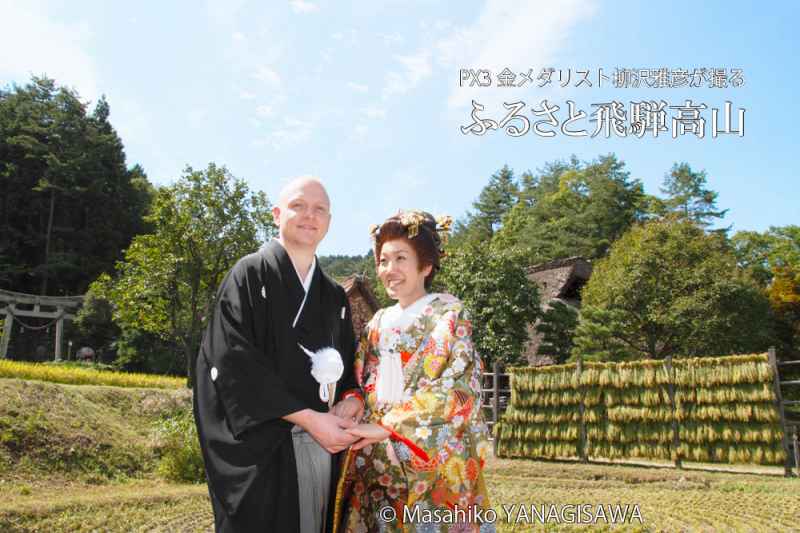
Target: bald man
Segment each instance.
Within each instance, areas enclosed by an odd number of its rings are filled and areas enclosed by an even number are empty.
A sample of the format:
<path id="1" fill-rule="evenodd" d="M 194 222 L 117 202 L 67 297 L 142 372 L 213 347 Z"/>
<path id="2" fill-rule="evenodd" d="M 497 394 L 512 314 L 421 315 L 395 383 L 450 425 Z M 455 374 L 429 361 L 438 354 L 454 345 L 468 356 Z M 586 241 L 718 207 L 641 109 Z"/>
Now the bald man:
<path id="1" fill-rule="evenodd" d="M 329 198 L 320 180 L 306 176 L 289 182 L 283 189 L 273 213 L 280 234 L 257 252 L 240 259 L 227 275 L 218 290 L 214 312 L 203 339 L 197 363 L 194 410 L 218 532 L 284 532 L 321 533 L 330 522 L 331 499 L 337 471 L 337 454 L 358 439 L 346 432 L 363 407 L 353 373 L 355 341 L 349 305 L 342 288 L 321 271 L 314 253 L 327 232 L 331 218 Z M 333 345 L 341 354 L 345 371 L 336 387 L 333 410 L 323 398 L 320 385 L 310 373 L 311 360 L 302 348 L 312 351 Z"/>

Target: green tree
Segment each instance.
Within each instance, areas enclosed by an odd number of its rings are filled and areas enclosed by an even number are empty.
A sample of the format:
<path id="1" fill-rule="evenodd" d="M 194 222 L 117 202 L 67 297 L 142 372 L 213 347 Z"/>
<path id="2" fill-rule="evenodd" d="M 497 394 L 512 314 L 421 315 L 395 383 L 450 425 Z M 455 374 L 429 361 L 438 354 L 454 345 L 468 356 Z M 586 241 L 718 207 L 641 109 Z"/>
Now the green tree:
<path id="1" fill-rule="evenodd" d="M 477 200 L 473 202 L 473 211 L 468 213 L 464 220 L 458 221 L 454 230 L 453 239 L 454 243 L 469 242 L 475 243 L 489 240 L 501 226 L 503 218 L 517 202 L 519 197 L 519 187 L 511 169 L 506 165 L 490 177 L 489 182 L 482 190 Z"/>
<path id="2" fill-rule="evenodd" d="M 591 163 L 582 163 L 573 158 L 569 163 L 555 163 L 548 165 L 538 177 L 528 179 L 521 195 L 524 200 L 515 205 L 504 220 L 503 228 L 496 235 L 492 245 L 496 248 L 517 250 L 532 264 L 570 256 L 581 256 L 591 259 L 603 256 L 611 244 L 635 222 L 643 218 L 646 199 L 641 183 L 631 179 L 622 162 L 612 154 Z"/>
<path id="3" fill-rule="evenodd" d="M 116 347 L 115 343 L 121 334 L 121 329 L 113 322 L 113 307 L 109 301 L 90 290 L 85 294 L 83 304 L 77 314 L 74 324 L 76 326 L 79 337 L 76 342 L 78 346 L 88 345 L 94 349 L 100 361 L 105 362 L 112 362 L 116 357 Z"/>
<path id="4" fill-rule="evenodd" d="M 149 204 L 151 188 L 141 167 L 126 168 L 122 143 L 109 122 L 110 107 L 103 97 L 90 113 L 75 91 L 57 87 L 53 79 L 34 77 L 29 85 L 0 91 L 0 260 L 0 284 L 18 291 L 46 294 L 83 294 L 90 282 L 102 272 L 111 270 L 134 235 L 145 230 L 143 216 Z"/>
<path id="5" fill-rule="evenodd" d="M 780 353 L 785 356 L 797 356 L 800 352 L 800 271 L 793 270 L 788 267 L 775 267 L 773 279 L 767 291 L 768 296 L 775 318 L 776 339 Z"/>
<path id="6" fill-rule="evenodd" d="M 665 175 L 660 191 L 667 196 L 660 205 L 663 214 L 670 214 L 688 219 L 703 227 L 708 227 L 713 223 L 713 219 L 720 219 L 724 217 L 728 210 L 718 210 L 716 203 L 719 193 L 706 188 L 707 177 L 705 170 L 694 173 L 688 163 L 679 163 L 675 163 L 669 173 Z"/>
<path id="7" fill-rule="evenodd" d="M 319 256 L 319 262 L 320 266 L 327 274 L 340 282 L 353 274 L 363 274 L 364 256 L 358 255 L 354 256 L 340 255 L 332 255 L 328 256 Z"/>
<path id="8" fill-rule="evenodd" d="M 574 345 L 573 340 L 578 322 L 578 311 L 573 307 L 559 300 L 554 300 L 549 304 L 549 308 L 544 312 L 540 321 L 536 326 L 536 330 L 543 335 L 542 342 L 538 350 L 539 354 L 551 356 L 556 364 L 565 363 L 570 356 Z"/>
<path id="9" fill-rule="evenodd" d="M 731 237 L 731 242 L 739 267 L 747 271 L 762 287 L 766 288 L 772 279 L 772 272 L 769 257 L 772 251 L 774 243 L 774 238 L 767 233 L 761 233 L 753 231 L 739 231 Z"/>
<path id="10" fill-rule="evenodd" d="M 601 359 L 658 359 L 668 356 L 696 356 L 751 352 L 765 349 L 769 344 L 769 308 L 765 297 L 753 280 L 736 265 L 736 259 L 725 237 L 719 234 L 707 234 L 692 221 L 666 219 L 635 226 L 612 246 L 608 256 L 595 264 L 592 276 L 582 292 L 581 319 L 576 333 L 574 353 Z"/>
<path id="11" fill-rule="evenodd" d="M 366 255 L 362 256 L 345 256 L 341 255 L 323 256 L 319 258 L 321 266 L 327 274 L 333 277 L 340 283 L 351 275 L 359 275 L 364 277 L 370 286 L 376 299 L 381 307 L 393 305 L 395 302 L 389 298 L 382 284 L 377 276 L 373 250 L 370 249 Z"/>
<path id="12" fill-rule="evenodd" d="M 794 225 L 779 227 L 771 227 L 768 231 L 761 233 L 753 231 L 742 231 L 735 233 L 731 240 L 739 265 L 750 272 L 765 288 L 769 285 L 773 278 L 773 270 L 778 269 L 788 269 L 800 273 L 800 226 Z"/>
<path id="13" fill-rule="evenodd" d="M 258 246 L 275 233 L 269 202 L 263 192 L 251 194 L 245 182 L 235 178 L 224 168 L 211 163 L 204 171 L 196 171 L 189 167 L 174 185 L 159 189 L 147 220 L 153 227 L 153 233 L 136 236 L 125 254 L 125 259 L 117 264 L 115 277 L 101 276 L 93 285 L 92 290 L 113 303 L 115 323 L 131 338 L 135 339 L 134 330 L 154 335 L 165 343 L 180 348 L 177 356 L 191 376 L 206 318 L 212 308 L 216 290 L 225 274 L 240 257 L 257 250 Z M 129 350 L 137 347 L 137 342 L 131 342 L 125 346 Z"/>
<path id="14" fill-rule="evenodd" d="M 800 226 L 791 225 L 782 227 L 772 227 L 764 233 L 749 231 L 737 232 L 731 239 L 740 267 L 751 273 L 768 296 L 773 313 L 776 346 L 779 354 L 784 357 L 793 357 L 800 353 L 800 312 L 798 308 L 797 291 L 800 284 Z"/>
<path id="15" fill-rule="evenodd" d="M 461 299 L 472 316 L 473 338 L 476 348 L 488 366 L 496 361 L 508 364 L 527 363 L 521 360 L 521 355 L 528 338 L 527 327 L 537 319 L 540 313 L 538 288 L 528 278 L 518 259 L 507 254 L 487 251 L 485 247 L 468 244 L 455 249 L 450 249 L 442 264 L 442 270 L 434 282 L 437 287 L 453 294 Z"/>

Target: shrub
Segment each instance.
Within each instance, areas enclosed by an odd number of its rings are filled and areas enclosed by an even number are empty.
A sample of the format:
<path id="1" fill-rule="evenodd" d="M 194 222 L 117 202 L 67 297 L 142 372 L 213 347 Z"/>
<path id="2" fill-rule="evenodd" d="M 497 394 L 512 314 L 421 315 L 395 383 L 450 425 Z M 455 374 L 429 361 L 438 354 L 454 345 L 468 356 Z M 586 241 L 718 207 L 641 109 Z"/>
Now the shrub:
<path id="1" fill-rule="evenodd" d="M 160 458 L 157 470 L 158 474 L 167 480 L 177 482 L 202 483 L 206 481 L 203 458 L 201 452 L 195 423 L 191 409 L 182 408 L 173 412 L 159 423 L 156 432 L 160 454 Z"/>

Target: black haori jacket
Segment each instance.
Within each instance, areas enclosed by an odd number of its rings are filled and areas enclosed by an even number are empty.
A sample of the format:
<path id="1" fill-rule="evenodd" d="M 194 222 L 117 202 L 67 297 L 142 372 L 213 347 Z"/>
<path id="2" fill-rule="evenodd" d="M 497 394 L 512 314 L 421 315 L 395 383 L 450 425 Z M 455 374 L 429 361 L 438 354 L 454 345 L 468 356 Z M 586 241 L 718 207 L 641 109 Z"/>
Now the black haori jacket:
<path id="1" fill-rule="evenodd" d="M 349 305 L 343 289 L 323 273 L 318 263 L 296 328 L 291 327 L 304 296 L 304 291 L 290 258 L 281 244 L 273 240 L 254 253 L 241 259 L 226 276 L 218 291 L 213 315 L 205 333 L 196 364 L 194 410 L 215 517 L 216 531 L 255 532 L 268 531 L 299 532 L 298 486 L 290 423 L 280 417 L 307 408 L 323 412 L 329 408 L 319 397 L 319 385 L 310 373 L 311 359 L 298 347 L 299 342 L 311 351 L 334 345 L 343 357 L 344 373 L 336 388 L 337 401 L 345 391 L 356 387 L 353 371 L 355 341 Z M 334 457 L 332 485 L 338 477 L 338 457 Z"/>

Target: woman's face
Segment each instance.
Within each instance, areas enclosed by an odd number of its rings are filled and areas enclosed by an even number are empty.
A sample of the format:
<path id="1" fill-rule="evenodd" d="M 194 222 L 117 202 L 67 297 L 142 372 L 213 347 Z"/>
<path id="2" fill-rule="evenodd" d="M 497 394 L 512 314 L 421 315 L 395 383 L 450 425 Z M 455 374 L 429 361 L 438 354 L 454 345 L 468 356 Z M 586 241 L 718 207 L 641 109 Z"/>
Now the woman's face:
<path id="1" fill-rule="evenodd" d="M 427 265 L 420 270 L 417 254 L 406 239 L 395 239 L 386 242 L 382 245 L 378 265 L 378 276 L 383 284 L 390 298 L 397 300 L 402 307 L 406 307 L 425 294 L 424 280 L 431 273 L 432 265 Z"/>

